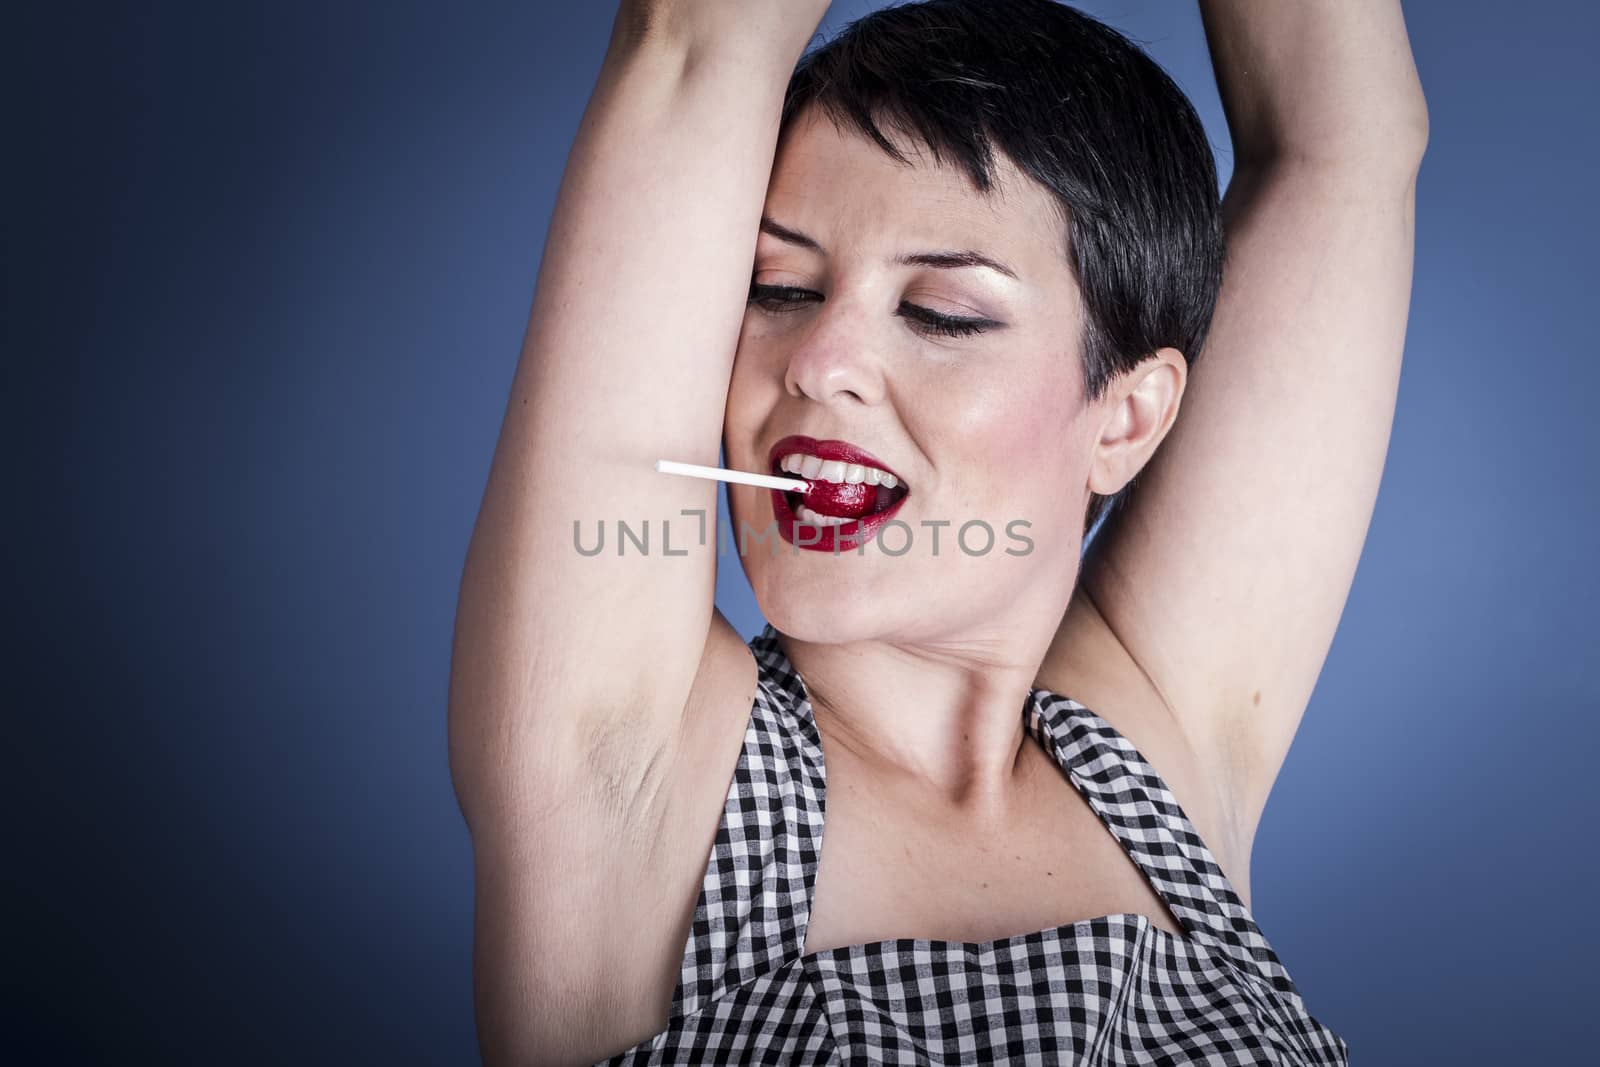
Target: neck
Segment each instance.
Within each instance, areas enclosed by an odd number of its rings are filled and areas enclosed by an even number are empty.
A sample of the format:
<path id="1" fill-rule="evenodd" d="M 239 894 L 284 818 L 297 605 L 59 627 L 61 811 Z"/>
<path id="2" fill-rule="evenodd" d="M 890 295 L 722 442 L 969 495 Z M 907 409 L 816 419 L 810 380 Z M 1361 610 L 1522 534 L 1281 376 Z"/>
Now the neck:
<path id="1" fill-rule="evenodd" d="M 874 782 L 913 793 L 984 823 L 1005 818 L 1039 763 L 1037 748 L 1027 735 L 1023 715 L 1039 669 L 1064 610 L 1049 597 L 1031 608 L 1010 604 L 1004 623 L 964 624 L 958 631 L 906 640 L 896 636 L 826 645 L 780 637 L 782 648 L 804 680 L 819 731 L 825 736 L 831 759 L 842 755 L 867 768 Z"/>

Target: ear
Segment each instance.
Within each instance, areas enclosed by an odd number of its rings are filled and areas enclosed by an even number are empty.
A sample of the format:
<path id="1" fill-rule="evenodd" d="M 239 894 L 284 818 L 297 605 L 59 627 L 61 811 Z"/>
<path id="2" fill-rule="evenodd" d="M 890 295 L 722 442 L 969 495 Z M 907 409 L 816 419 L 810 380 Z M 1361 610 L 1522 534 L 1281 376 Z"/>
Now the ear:
<path id="1" fill-rule="evenodd" d="M 1117 493 L 1144 467 L 1164 439 L 1176 419 L 1187 380 L 1187 364 L 1181 352 L 1169 346 L 1158 350 L 1111 383 L 1099 404 L 1103 414 L 1090 471 L 1089 491 L 1106 497 Z"/>

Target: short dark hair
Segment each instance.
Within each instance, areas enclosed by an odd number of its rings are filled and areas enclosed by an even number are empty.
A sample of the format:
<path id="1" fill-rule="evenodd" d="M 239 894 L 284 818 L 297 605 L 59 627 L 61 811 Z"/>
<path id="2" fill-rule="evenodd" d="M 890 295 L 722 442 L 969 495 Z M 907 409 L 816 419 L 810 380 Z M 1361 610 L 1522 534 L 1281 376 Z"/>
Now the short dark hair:
<path id="1" fill-rule="evenodd" d="M 836 126 L 868 136 L 896 161 L 910 163 L 881 131 L 880 121 L 926 145 L 937 162 L 959 164 L 983 194 L 993 186 L 995 149 L 1054 194 L 1062 213 L 1064 251 L 1083 294 L 1086 318 L 1082 340 L 1086 400 L 1099 401 L 1109 384 L 1163 346 L 1178 348 L 1192 368 L 1208 332 L 1221 282 L 1225 252 L 1216 166 L 1203 125 L 1186 96 L 1158 65 L 1122 34 L 1071 7 L 1050 0 L 925 0 L 886 7 L 857 19 L 801 58 L 787 88 L 779 136 L 783 137 L 806 108 L 818 104 Z M 1092 493 L 1084 533 L 1125 498 L 1131 482 L 1111 498 Z"/>

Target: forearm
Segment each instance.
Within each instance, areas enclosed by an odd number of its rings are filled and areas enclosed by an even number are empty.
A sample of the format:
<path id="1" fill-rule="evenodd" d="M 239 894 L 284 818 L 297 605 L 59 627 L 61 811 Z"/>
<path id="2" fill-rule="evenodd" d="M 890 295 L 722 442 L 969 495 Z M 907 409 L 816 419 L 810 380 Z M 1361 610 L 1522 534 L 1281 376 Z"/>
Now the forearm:
<path id="1" fill-rule="evenodd" d="M 1254 166 L 1288 160 L 1363 167 L 1415 167 L 1426 146 L 1428 124 L 1426 104 L 1413 59 L 1399 0 L 1198 0 L 1237 165 Z"/>

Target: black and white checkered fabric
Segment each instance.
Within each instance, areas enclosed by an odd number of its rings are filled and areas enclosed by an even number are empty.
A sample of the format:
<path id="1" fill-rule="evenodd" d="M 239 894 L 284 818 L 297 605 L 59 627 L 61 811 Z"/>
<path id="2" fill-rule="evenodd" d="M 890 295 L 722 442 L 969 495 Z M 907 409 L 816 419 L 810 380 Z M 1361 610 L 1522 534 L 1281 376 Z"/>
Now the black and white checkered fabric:
<path id="1" fill-rule="evenodd" d="M 1167 903 L 1190 936 L 1181 939 L 1137 913 L 1116 914 L 982 944 L 904 938 L 801 954 L 821 842 L 825 778 L 821 744 L 805 688 L 769 625 L 749 643 L 760 667 L 758 692 L 699 896 L 666 1031 L 607 1061 L 613 1064 L 966 1064 L 979 1063 L 1344 1065 L 1348 1063 L 1346 1042 L 1308 1013 L 1297 988 L 1161 778 L 1126 739 L 1084 705 L 1044 689 L 1031 692 L 1024 714 L 1029 732 L 1050 753 Z"/>

